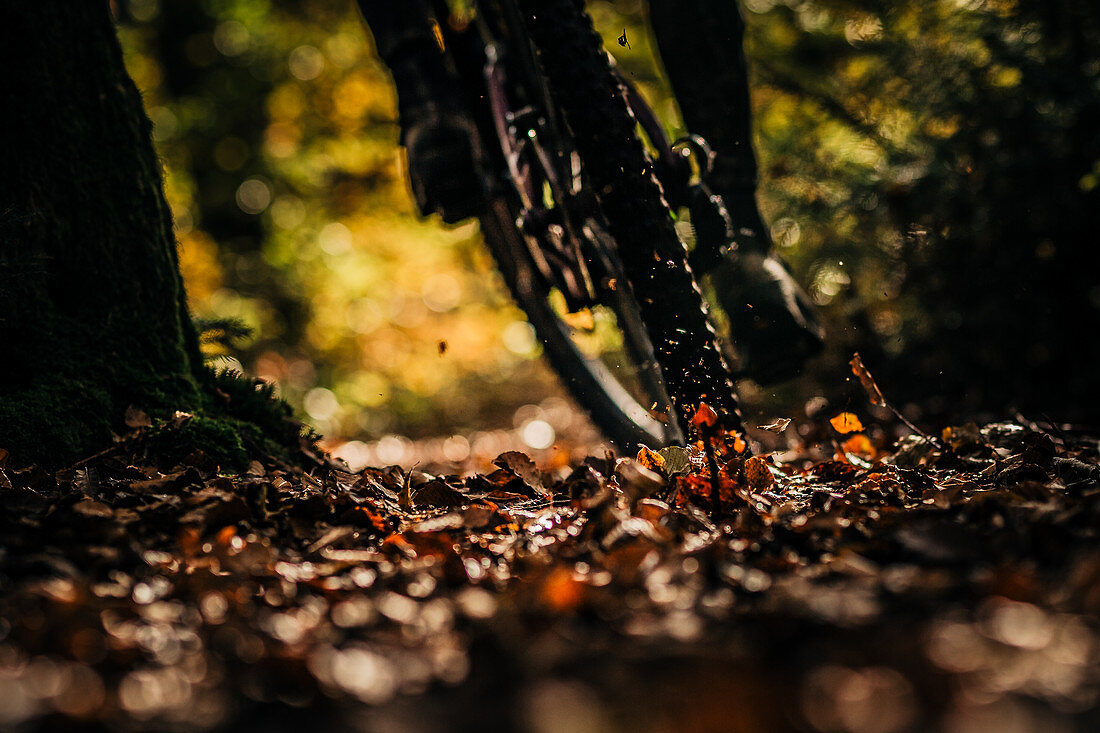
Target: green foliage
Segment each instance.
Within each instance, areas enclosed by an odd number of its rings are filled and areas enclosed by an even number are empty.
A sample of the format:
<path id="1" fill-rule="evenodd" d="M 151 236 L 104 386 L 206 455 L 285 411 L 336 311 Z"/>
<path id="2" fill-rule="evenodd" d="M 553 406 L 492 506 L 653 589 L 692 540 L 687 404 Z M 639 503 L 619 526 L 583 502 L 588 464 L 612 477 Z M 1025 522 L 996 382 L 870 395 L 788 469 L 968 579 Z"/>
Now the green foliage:
<path id="1" fill-rule="evenodd" d="M 294 417 L 291 408 L 276 395 L 274 387 L 260 380 L 248 378 L 232 370 L 215 370 L 207 367 L 204 372 L 204 400 L 194 414 L 182 416 L 162 410 L 154 411 L 155 424 L 144 438 L 147 452 L 159 462 L 171 465 L 197 450 L 212 458 L 225 471 L 243 471 L 251 460 L 270 460 L 274 458 L 293 464 L 301 463 L 302 449 L 311 449 L 318 436 Z"/>
<path id="2" fill-rule="evenodd" d="M 1096 339 L 1081 339 L 1073 324 L 1097 324 L 1100 302 L 1094 285 L 1098 251 L 1088 240 L 1099 222 L 1100 200 L 1091 178 L 1100 155 L 1100 12 L 1076 2 L 941 2 L 917 5 L 829 0 L 785 3 L 750 2 L 753 56 L 759 80 L 757 100 L 767 195 L 797 226 L 798 249 L 791 253 L 806 274 L 818 302 L 830 308 L 835 323 L 855 324 L 856 330 L 832 329 L 845 345 L 867 354 L 902 397 L 941 398 L 949 409 L 1004 409 L 1008 403 L 1080 414 L 1097 388 L 1078 366 L 1096 361 Z"/>
<path id="3" fill-rule="evenodd" d="M 238 318 L 197 318 L 194 322 L 195 327 L 199 334 L 200 342 L 206 347 L 214 347 L 226 353 L 238 347 L 253 334 L 253 329 Z"/>
<path id="4" fill-rule="evenodd" d="M 265 442 L 279 446 L 276 452 L 281 454 L 299 447 L 300 439 L 305 438 L 310 444 L 318 437 L 296 419 L 289 405 L 277 395 L 275 386 L 258 379 L 251 379 L 231 370 L 209 372 L 215 399 L 224 414 L 230 418 L 256 427 Z"/>
<path id="5" fill-rule="evenodd" d="M 158 145 L 167 166 L 167 186 L 180 240 L 180 256 L 192 308 L 201 318 L 238 318 L 254 332 L 230 349 L 208 343 L 207 353 L 234 354 L 247 372 L 279 384 L 279 393 L 324 432 L 376 436 L 389 432 L 421 433 L 508 421 L 527 395 L 547 395 L 552 381 L 525 332 L 522 317 L 509 302 L 471 225 L 449 230 L 415 217 L 397 155 L 394 97 L 387 71 L 376 58 L 353 3 L 324 0 L 289 6 L 242 0 L 197 7 L 187 0 L 161 0 L 157 3 L 134 3 L 133 24 L 124 30 L 129 68 L 146 94 Z M 502 400 L 497 384 L 506 379 L 517 386 L 514 396 Z M 439 342 L 447 342 L 446 357 L 440 357 Z"/>

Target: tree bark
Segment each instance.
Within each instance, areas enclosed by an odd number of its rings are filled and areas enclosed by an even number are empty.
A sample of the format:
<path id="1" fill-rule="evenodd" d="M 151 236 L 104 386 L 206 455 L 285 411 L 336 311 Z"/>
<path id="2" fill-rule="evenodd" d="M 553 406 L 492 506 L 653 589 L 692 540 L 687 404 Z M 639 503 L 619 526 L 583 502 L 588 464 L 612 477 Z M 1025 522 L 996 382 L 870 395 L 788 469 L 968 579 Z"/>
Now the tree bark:
<path id="1" fill-rule="evenodd" d="M 82 0 L 78 2 L 0 2 L 0 108 L 6 130 L 0 146 L 0 445 L 17 459 L 57 465 L 110 444 L 112 431 L 122 431 L 124 410 L 133 403 L 147 410 L 188 409 L 201 404 L 202 358 L 187 308 L 179 269 L 171 215 L 164 196 L 161 174 L 140 94 L 126 72 L 107 0 Z"/>

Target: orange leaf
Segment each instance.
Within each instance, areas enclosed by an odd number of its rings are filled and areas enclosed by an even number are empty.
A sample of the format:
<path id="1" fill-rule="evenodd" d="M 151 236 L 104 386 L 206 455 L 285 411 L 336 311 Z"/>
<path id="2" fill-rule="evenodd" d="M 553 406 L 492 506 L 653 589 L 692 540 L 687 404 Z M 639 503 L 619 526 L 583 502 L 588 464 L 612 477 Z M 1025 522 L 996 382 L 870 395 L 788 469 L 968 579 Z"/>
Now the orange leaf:
<path id="1" fill-rule="evenodd" d="M 877 452 L 870 440 L 864 434 L 855 434 L 843 442 L 842 449 L 846 452 L 864 457 L 873 458 Z"/>
<path id="2" fill-rule="evenodd" d="M 864 428 L 858 417 L 852 413 L 848 412 L 843 412 L 831 418 L 830 423 L 837 432 L 844 434 L 855 432 L 862 431 Z"/>
<path id="3" fill-rule="evenodd" d="M 746 481 L 751 489 L 758 492 L 772 488 L 775 484 L 775 480 L 769 468 L 767 459 L 761 456 L 754 456 L 747 459 L 743 466 L 743 470 Z"/>
<path id="4" fill-rule="evenodd" d="M 708 405 L 704 402 L 700 402 L 692 419 L 693 425 L 697 428 L 704 427 L 712 427 L 717 424 L 718 416 L 716 412 Z"/>
<path id="5" fill-rule="evenodd" d="M 636 461 L 645 468 L 652 470 L 657 470 L 663 467 L 665 463 L 665 459 L 659 454 L 646 446 L 642 445 L 636 457 Z"/>
<path id="6" fill-rule="evenodd" d="M 229 544 L 236 535 L 236 527 L 231 525 L 223 528 L 216 534 L 215 540 L 216 544 L 225 546 Z"/>

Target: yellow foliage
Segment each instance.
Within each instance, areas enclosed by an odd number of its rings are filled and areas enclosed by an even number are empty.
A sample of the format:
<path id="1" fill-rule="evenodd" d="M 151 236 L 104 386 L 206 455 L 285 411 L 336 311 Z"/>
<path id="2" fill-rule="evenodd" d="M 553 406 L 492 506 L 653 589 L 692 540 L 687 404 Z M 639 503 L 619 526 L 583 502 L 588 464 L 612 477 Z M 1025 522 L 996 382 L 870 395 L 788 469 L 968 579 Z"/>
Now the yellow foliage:
<path id="1" fill-rule="evenodd" d="M 204 231 L 192 230 L 179 238 L 179 263 L 189 301 L 192 308 L 208 300 L 222 285 L 223 277 L 217 254 L 217 244 Z"/>

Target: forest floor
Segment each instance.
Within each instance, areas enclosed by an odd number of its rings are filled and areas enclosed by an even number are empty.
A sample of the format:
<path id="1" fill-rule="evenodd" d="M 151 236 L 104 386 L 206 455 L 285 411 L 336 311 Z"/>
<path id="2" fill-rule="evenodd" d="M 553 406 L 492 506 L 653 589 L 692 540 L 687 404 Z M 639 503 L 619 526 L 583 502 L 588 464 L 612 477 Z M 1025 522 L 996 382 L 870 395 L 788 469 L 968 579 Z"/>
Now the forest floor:
<path id="1" fill-rule="evenodd" d="M 1062 426 L 1003 424 L 961 426 L 876 447 L 851 416 L 840 416 L 809 433 L 817 454 L 749 457 L 734 435 L 703 446 L 624 458 L 604 454 L 557 472 L 542 472 L 522 453 L 501 454 L 493 471 L 460 477 L 392 467 L 351 473 L 319 457 L 312 470 L 256 461 L 241 475 L 226 475 L 199 451 L 167 466 L 146 452 L 142 426 L 115 450 L 60 472 L 0 467 L 0 729 L 243 730 L 740 731 L 847 731 L 852 733 L 1086 731 L 1100 726 L 1100 441 Z"/>

